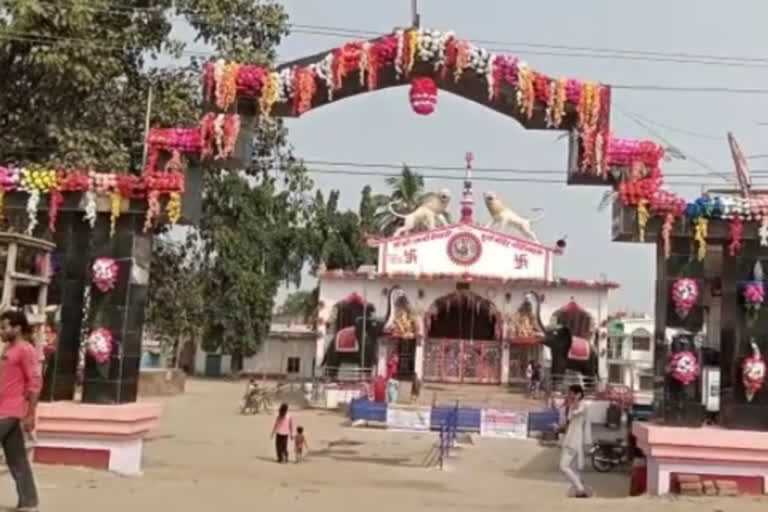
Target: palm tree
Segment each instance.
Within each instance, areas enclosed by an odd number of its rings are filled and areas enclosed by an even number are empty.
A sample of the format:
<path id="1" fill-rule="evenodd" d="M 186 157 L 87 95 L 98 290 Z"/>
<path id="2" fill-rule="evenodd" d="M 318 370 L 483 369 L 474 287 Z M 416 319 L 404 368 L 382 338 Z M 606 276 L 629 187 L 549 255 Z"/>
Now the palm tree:
<path id="1" fill-rule="evenodd" d="M 399 176 L 388 177 L 386 181 L 392 190 L 389 196 L 376 195 L 372 200 L 378 204 L 375 216 L 376 226 L 381 235 L 391 235 L 402 220 L 390 211 L 389 204 L 397 213 L 404 215 L 413 211 L 419 206 L 424 194 L 424 178 L 404 164 Z"/>

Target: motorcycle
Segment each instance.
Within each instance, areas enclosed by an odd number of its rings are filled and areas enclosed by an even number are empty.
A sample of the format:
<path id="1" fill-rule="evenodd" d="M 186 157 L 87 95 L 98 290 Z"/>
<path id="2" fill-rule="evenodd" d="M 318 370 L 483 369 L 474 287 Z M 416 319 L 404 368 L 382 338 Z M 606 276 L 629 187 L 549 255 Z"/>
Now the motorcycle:
<path id="1" fill-rule="evenodd" d="M 628 466 L 630 462 L 630 452 L 626 443 L 621 439 L 611 441 L 605 440 L 599 440 L 595 442 L 589 452 L 593 469 L 598 472 L 603 473 L 610 472 L 621 466 Z"/>

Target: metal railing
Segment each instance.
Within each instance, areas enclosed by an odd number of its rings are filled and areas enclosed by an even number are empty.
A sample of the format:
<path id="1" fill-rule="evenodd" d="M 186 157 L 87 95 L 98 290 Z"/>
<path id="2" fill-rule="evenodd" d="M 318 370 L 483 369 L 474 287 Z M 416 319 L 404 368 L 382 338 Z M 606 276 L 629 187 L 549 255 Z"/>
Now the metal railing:
<path id="1" fill-rule="evenodd" d="M 322 376 L 326 381 L 347 382 L 351 382 L 370 381 L 374 373 L 374 368 L 362 368 L 358 366 L 343 365 L 338 367 L 323 367 L 322 372 Z"/>
<path id="2" fill-rule="evenodd" d="M 444 460 L 450 455 L 450 451 L 455 445 L 458 427 L 458 419 L 459 407 L 457 403 L 453 410 L 447 416 L 440 426 L 439 437 L 439 466 L 441 470 L 444 469 Z"/>

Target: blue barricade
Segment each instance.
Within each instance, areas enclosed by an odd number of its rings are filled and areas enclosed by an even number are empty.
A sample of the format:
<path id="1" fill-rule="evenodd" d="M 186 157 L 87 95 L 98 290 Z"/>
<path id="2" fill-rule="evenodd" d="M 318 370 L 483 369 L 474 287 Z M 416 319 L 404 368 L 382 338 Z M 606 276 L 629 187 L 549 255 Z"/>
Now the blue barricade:
<path id="1" fill-rule="evenodd" d="M 550 410 L 530 412 L 529 414 L 528 429 L 529 433 L 534 432 L 551 431 L 553 425 L 559 422 L 559 413 L 555 408 Z"/>
<path id="2" fill-rule="evenodd" d="M 461 407 L 459 405 L 457 417 L 455 421 L 456 427 L 459 431 L 466 431 L 479 432 L 481 423 L 481 408 Z M 447 418 L 456 411 L 456 406 L 444 406 L 436 405 L 431 408 L 430 425 L 432 430 L 439 430 L 440 426 L 444 424 Z"/>
<path id="3" fill-rule="evenodd" d="M 351 421 L 357 421 L 362 420 L 367 421 L 386 422 L 387 414 L 387 404 L 383 402 L 373 402 L 364 397 L 353 399 L 350 403 L 349 412 Z"/>

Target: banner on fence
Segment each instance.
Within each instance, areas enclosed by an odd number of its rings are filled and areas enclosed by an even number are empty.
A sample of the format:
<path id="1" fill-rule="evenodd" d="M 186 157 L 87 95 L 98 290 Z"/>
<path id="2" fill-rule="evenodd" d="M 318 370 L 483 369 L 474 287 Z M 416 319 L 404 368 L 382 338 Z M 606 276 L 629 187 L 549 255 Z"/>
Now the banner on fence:
<path id="1" fill-rule="evenodd" d="M 523 439 L 527 438 L 528 432 L 528 412 L 519 412 L 501 411 L 493 409 L 483 409 L 482 412 L 480 432 L 482 436 L 507 438 L 514 439 Z"/>
<path id="2" fill-rule="evenodd" d="M 431 408 L 427 407 L 398 407 L 391 404 L 387 407 L 386 424 L 387 428 L 391 429 L 415 431 L 430 431 Z"/>

